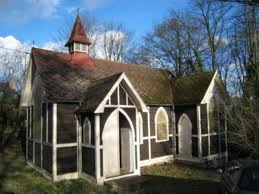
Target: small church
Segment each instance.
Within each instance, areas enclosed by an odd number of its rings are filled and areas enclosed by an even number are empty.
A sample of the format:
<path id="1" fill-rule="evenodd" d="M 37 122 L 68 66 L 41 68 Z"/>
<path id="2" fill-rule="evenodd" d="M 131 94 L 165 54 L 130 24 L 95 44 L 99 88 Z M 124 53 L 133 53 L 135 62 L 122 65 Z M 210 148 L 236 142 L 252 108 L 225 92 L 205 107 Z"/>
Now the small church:
<path id="1" fill-rule="evenodd" d="M 68 49 L 68 53 L 51 51 L 37 48 L 32 48 L 30 59 L 26 75 L 25 85 L 21 99 L 20 106 L 26 113 L 26 158 L 27 164 L 48 178 L 55 181 L 82 178 L 100 184 L 110 180 L 133 176 L 141 175 L 141 167 L 161 163 L 178 161 L 201 165 L 215 164 L 227 160 L 227 132 L 225 114 L 225 105 L 228 100 L 228 95 L 217 72 L 202 72 L 198 74 L 176 78 L 167 70 L 136 64 L 129 64 L 93 58 L 88 55 L 88 48 L 92 45 L 78 14 L 74 25 L 70 37 L 65 45 Z"/>

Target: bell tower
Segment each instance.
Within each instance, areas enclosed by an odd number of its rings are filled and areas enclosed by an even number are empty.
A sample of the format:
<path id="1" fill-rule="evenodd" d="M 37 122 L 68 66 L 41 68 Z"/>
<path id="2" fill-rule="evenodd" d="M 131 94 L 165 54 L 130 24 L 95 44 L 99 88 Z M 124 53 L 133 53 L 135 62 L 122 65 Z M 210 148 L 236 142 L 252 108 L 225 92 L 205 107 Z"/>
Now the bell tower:
<path id="1" fill-rule="evenodd" d="M 89 47 L 91 44 L 91 42 L 88 37 L 85 31 L 80 17 L 79 14 L 78 14 L 71 33 L 69 39 L 65 45 L 69 49 L 69 53 L 80 52 L 84 53 L 88 53 L 89 49 Z"/>

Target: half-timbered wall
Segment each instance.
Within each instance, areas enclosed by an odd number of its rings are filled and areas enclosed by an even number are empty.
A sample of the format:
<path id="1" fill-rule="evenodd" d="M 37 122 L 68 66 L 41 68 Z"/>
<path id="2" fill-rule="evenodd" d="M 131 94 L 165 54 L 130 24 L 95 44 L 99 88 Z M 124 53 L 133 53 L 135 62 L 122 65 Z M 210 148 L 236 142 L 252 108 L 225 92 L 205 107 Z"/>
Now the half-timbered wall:
<path id="1" fill-rule="evenodd" d="M 226 139 L 227 135 L 226 131 L 225 110 L 225 106 L 222 91 L 216 79 L 212 81 L 212 82 L 200 106 L 201 133 L 202 157 L 208 158 L 220 156 L 225 155 L 226 149 Z"/>
<path id="2" fill-rule="evenodd" d="M 49 102 L 45 101 L 41 101 L 40 86 L 37 86 L 38 88 L 34 90 L 38 92 L 34 96 L 33 94 L 32 105 L 27 108 L 27 160 L 30 164 L 36 167 L 46 175 L 54 178 L 55 176 L 62 175 L 68 173 L 73 173 L 77 172 L 77 124 L 75 116 L 74 111 L 78 104 L 56 104 Z M 53 137 L 57 138 L 53 141 Z M 55 136 L 53 135 L 55 131 Z M 34 100 L 34 98 L 38 98 Z"/>
<path id="3" fill-rule="evenodd" d="M 155 124 L 155 116 L 159 107 L 160 106 L 150 106 L 149 108 L 149 112 L 147 113 L 143 113 L 141 114 L 143 121 L 143 142 L 140 146 L 140 160 L 142 161 L 146 161 L 165 156 L 168 156 L 173 154 L 173 124 L 173 112 L 172 107 L 163 107 L 168 117 L 168 123 L 169 131 L 168 136 L 168 141 L 166 141 L 158 142 L 156 137 Z"/>
<path id="4" fill-rule="evenodd" d="M 150 134 L 150 143 L 151 159 L 164 156 L 171 155 L 172 155 L 173 151 L 173 129 L 172 110 L 173 112 L 172 107 L 163 107 L 166 112 L 168 119 L 169 131 L 168 136 L 168 141 L 165 141 L 159 142 L 156 140 L 155 121 L 155 116 L 159 107 L 160 106 L 150 106 L 149 108 L 149 112 Z"/>
<path id="5" fill-rule="evenodd" d="M 57 175 L 64 175 L 62 174 L 77 172 L 77 146 L 65 147 L 57 148 Z"/>
<path id="6" fill-rule="evenodd" d="M 56 166 L 57 170 L 57 175 L 61 175 L 69 173 L 73 173 L 77 172 L 77 145 L 78 147 L 77 140 L 77 119 L 75 116 L 74 112 L 76 108 L 77 108 L 79 104 L 77 103 L 60 103 L 58 104 L 57 105 L 57 122 L 56 143 L 56 154 L 57 162 Z"/>
<path id="7" fill-rule="evenodd" d="M 82 114 L 81 117 L 81 135 L 78 137 L 81 137 L 81 149 L 78 150 L 81 152 L 81 165 L 80 163 L 81 172 L 95 177 L 96 173 L 95 172 L 95 124 L 94 120 L 95 118 L 93 113 L 89 113 L 85 114 Z M 84 120 L 87 118 L 89 120 L 91 128 L 90 135 L 91 133 L 91 140 L 89 145 L 84 144 L 82 141 L 82 137 L 83 133 L 82 131 L 84 123 Z"/>
<path id="8" fill-rule="evenodd" d="M 207 104 L 202 104 L 200 105 L 201 109 L 200 108 L 201 118 L 201 133 L 202 139 L 201 137 L 202 151 L 202 155 L 203 157 L 207 157 L 215 155 L 218 155 L 226 152 L 226 141 L 225 123 L 224 114 L 222 115 L 217 112 L 216 111 L 216 115 L 211 116 L 210 114 L 215 114 L 215 113 L 211 113 L 209 110 L 210 103 L 205 103 Z M 210 120 L 215 118 L 213 125 L 209 122 L 213 122 Z"/>
<path id="9" fill-rule="evenodd" d="M 77 141 L 77 127 L 76 120 L 74 112 L 78 104 L 57 104 L 57 144 L 63 144 L 72 143 L 76 143 Z"/>
<path id="10" fill-rule="evenodd" d="M 190 120 L 192 124 L 192 159 L 201 161 L 215 158 L 227 155 L 226 154 L 226 131 L 224 111 L 218 109 L 225 108 L 223 97 L 222 90 L 220 90 L 219 85 L 215 79 L 213 79 L 201 103 L 202 104 L 186 105 L 175 105 L 176 131 L 176 153 L 179 154 L 179 149 L 178 126 L 177 124 L 181 115 L 186 114 Z M 219 105 L 220 103 L 224 103 L 220 106 L 216 107 L 217 111 L 212 113 L 211 108 L 215 106 L 212 101 Z"/>
<path id="11" fill-rule="evenodd" d="M 52 152 L 53 154 L 52 147 L 52 127 L 53 129 L 52 122 L 53 119 L 52 114 L 52 109 L 53 103 L 47 103 L 43 101 L 42 92 L 42 88 L 40 80 L 36 73 L 34 68 L 31 78 L 31 93 L 28 97 L 27 101 L 28 105 L 27 110 L 27 153 L 26 157 L 28 162 L 33 166 L 37 167 L 39 169 L 48 176 L 51 176 L 52 172 Z"/>
<path id="12" fill-rule="evenodd" d="M 41 169 L 51 177 L 52 171 L 52 156 L 53 152 L 52 141 L 52 132 L 53 134 L 52 127 L 53 129 L 52 122 L 53 119 L 52 114 L 53 103 L 49 103 L 43 102 L 39 108 L 37 108 L 39 113 L 33 115 L 35 104 L 27 108 L 27 161 L 33 165 Z"/>
<path id="13" fill-rule="evenodd" d="M 86 146 L 82 146 L 82 172 L 90 175 L 95 176 L 95 148 L 91 148 Z"/>

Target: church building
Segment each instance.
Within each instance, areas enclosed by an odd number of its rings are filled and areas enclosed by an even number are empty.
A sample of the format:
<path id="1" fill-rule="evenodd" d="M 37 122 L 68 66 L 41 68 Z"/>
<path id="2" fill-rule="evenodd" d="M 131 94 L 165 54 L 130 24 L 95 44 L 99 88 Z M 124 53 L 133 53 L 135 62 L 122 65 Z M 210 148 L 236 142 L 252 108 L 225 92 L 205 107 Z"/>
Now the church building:
<path id="1" fill-rule="evenodd" d="M 21 99 L 21 107 L 27 114 L 26 121 L 27 125 L 26 136 L 26 159 L 28 164 L 46 177 L 55 181 L 70 179 L 84 178 L 92 182 L 102 184 L 106 181 L 126 177 L 140 175 L 143 166 L 167 162 L 180 161 L 202 165 L 206 165 L 225 160 L 227 156 L 227 134 L 224 110 L 228 95 L 217 72 L 205 72 L 176 79 L 168 70 L 135 64 L 129 64 L 93 58 L 88 55 L 88 49 L 92 44 L 85 31 L 79 16 L 77 17 L 70 36 L 65 46 L 68 47 L 68 53 L 51 51 L 32 47 L 31 55 L 27 71 L 25 85 Z"/>

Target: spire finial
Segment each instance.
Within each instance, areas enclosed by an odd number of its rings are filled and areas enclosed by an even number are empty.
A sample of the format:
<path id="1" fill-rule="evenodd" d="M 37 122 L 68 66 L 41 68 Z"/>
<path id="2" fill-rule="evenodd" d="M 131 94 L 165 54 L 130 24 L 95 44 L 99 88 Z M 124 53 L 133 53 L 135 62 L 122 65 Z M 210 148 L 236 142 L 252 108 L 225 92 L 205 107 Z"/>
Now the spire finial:
<path id="1" fill-rule="evenodd" d="M 80 12 L 80 8 L 77 8 L 77 14 L 79 17 Z"/>
<path id="2" fill-rule="evenodd" d="M 66 46 L 70 47 L 71 45 L 71 44 L 75 43 L 84 44 L 88 46 L 92 44 L 91 43 L 84 29 L 84 27 L 79 15 L 79 9 L 78 7 L 77 12 L 78 14 L 75 20 L 75 22 L 73 26 L 72 31 L 70 35 L 69 39 L 65 45 Z"/>

